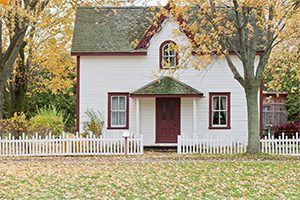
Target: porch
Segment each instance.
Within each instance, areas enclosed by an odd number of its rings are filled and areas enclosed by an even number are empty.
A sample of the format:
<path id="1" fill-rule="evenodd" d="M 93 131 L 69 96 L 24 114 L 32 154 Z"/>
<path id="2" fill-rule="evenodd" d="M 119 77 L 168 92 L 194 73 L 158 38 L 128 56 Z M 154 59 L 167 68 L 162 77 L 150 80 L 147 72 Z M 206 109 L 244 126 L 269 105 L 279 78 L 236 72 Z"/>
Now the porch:
<path id="1" fill-rule="evenodd" d="M 135 109 L 135 134 L 144 134 L 144 146 L 166 146 L 173 147 L 177 145 L 178 136 L 184 134 L 185 132 L 190 133 L 197 133 L 197 104 L 203 96 L 203 93 L 192 87 L 171 77 L 162 77 L 130 93 L 130 97 L 134 101 Z"/>
<path id="2" fill-rule="evenodd" d="M 199 113 L 199 109 L 197 109 L 200 100 L 196 98 L 162 97 L 147 97 L 143 98 L 135 98 L 134 101 L 136 107 L 135 110 L 135 127 L 131 127 L 130 132 L 134 135 L 144 135 L 144 146 L 167 146 L 172 147 L 177 146 L 177 140 L 179 135 L 187 137 L 191 137 L 201 131 L 197 128 L 201 125 L 197 123 L 198 119 L 197 112 Z M 172 102 L 177 100 L 181 104 L 175 105 L 173 109 Z M 119 133 L 121 136 L 122 132 Z"/>

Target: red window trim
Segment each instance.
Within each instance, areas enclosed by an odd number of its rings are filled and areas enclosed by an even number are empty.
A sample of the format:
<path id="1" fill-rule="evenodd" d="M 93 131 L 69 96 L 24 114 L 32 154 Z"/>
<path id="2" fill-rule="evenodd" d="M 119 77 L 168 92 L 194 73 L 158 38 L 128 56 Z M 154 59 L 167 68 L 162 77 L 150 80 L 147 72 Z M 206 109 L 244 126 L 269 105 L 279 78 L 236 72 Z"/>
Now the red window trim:
<path id="1" fill-rule="evenodd" d="M 230 96 L 231 96 L 230 92 L 210 92 L 209 95 L 209 129 L 231 129 L 230 123 L 231 123 L 231 110 L 230 103 L 231 105 L 231 100 Z M 227 114 L 227 120 L 228 118 L 227 126 L 220 127 L 212 125 L 212 96 L 227 96 L 227 105 L 228 109 Z"/>
<path id="2" fill-rule="evenodd" d="M 164 70 L 164 69 L 168 70 L 169 69 L 175 69 L 177 68 L 169 67 L 165 67 L 163 66 L 162 57 L 163 57 L 162 54 L 162 49 L 164 46 L 165 45 L 169 43 L 173 43 L 175 45 L 177 44 L 173 41 L 171 40 L 167 40 L 165 41 L 160 45 L 159 52 L 159 63 L 160 69 Z M 178 57 L 178 52 L 174 52 L 176 53 L 176 65 L 178 65 L 179 58 Z"/>
<path id="3" fill-rule="evenodd" d="M 108 95 L 108 116 L 107 125 L 107 129 L 129 129 L 129 93 L 123 92 L 109 92 Z M 111 97 L 113 96 L 125 96 L 126 98 L 126 123 L 125 127 L 112 127 L 111 124 Z"/>

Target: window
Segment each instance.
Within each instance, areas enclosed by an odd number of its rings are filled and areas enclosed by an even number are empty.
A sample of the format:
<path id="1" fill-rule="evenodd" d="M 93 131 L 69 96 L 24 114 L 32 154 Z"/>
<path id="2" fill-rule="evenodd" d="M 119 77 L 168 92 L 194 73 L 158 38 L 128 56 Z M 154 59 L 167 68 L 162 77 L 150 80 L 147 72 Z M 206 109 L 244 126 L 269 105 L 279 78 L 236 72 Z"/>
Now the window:
<path id="1" fill-rule="evenodd" d="M 176 46 L 175 42 L 171 41 L 166 41 L 162 43 L 160 47 L 160 68 L 163 69 L 175 68 L 177 66 L 178 62 L 178 57 L 177 53 L 174 48 L 175 44 Z"/>
<path id="2" fill-rule="evenodd" d="M 269 106 L 263 105 L 263 111 L 264 111 L 266 112 L 271 111 L 271 106 Z"/>
<path id="3" fill-rule="evenodd" d="M 230 129 L 230 93 L 209 93 L 209 128 L 212 129 Z"/>
<path id="4" fill-rule="evenodd" d="M 108 129 L 128 129 L 128 118 L 129 94 L 127 93 L 108 93 Z"/>
<path id="5" fill-rule="evenodd" d="M 175 110 L 174 100 L 170 100 L 170 120 L 174 120 L 175 116 L 174 118 Z"/>

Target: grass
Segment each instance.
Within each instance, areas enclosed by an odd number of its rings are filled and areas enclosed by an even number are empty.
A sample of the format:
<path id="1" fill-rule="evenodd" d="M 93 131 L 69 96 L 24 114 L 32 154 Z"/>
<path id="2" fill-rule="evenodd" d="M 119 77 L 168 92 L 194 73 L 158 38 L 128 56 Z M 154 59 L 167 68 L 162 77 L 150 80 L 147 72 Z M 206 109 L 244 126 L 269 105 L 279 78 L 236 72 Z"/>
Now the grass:
<path id="1" fill-rule="evenodd" d="M 144 156 L 130 157 L 77 157 L 43 158 L 28 158 L 0 159 L 0 197 L 4 199 L 18 198 L 27 199 L 78 199 L 146 199 L 150 198 L 159 199 L 231 199 L 247 198 L 252 199 L 300 199 L 300 166 L 299 157 L 283 157 L 263 155 L 254 156 L 246 155 L 221 156 L 203 155 L 179 156 L 173 153 L 148 153 Z"/>

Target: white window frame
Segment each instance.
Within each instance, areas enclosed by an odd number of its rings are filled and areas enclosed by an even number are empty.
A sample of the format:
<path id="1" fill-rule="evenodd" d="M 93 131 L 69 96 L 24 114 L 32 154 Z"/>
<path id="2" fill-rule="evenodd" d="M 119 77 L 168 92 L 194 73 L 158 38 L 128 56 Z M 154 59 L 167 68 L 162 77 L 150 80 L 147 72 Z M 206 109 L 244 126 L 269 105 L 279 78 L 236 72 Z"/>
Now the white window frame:
<path id="1" fill-rule="evenodd" d="M 171 68 L 176 68 L 177 64 L 177 54 L 176 52 L 172 47 L 173 44 L 171 42 L 167 42 L 169 43 L 164 44 L 162 48 L 162 53 L 161 51 L 162 58 L 161 63 L 162 61 L 162 67 L 166 69 Z M 174 66 L 168 65 L 164 65 L 166 64 L 165 62 L 165 58 L 169 59 L 167 58 L 171 59 L 169 60 L 174 59 Z M 169 53 L 171 55 L 165 55 L 166 51 L 165 52 L 165 47 L 168 46 L 166 49 L 169 49 L 170 47 L 170 51 L 169 52 L 173 51 L 174 53 L 174 55 L 172 55 Z"/>
<path id="2" fill-rule="evenodd" d="M 125 128 L 127 123 L 127 96 L 119 95 L 112 95 L 110 100 L 111 104 L 110 102 L 110 126 L 113 128 Z M 119 113 L 124 112 L 125 114 L 125 121 L 124 125 L 114 125 L 112 124 L 113 120 L 112 119 L 113 115 L 111 114 L 114 112 L 121 112 Z M 113 107 L 113 98 L 114 98 L 117 97 L 118 99 L 118 106 L 119 108 L 120 97 L 125 98 L 125 109 L 123 110 L 113 110 L 112 105 Z"/>
<path id="3" fill-rule="evenodd" d="M 228 96 L 226 95 L 212 95 L 211 98 L 212 98 L 211 101 L 212 106 L 211 109 L 212 107 L 211 113 L 212 111 L 211 116 L 211 126 L 214 127 L 227 127 L 228 125 Z M 225 103 L 226 109 L 224 110 L 218 109 L 220 110 L 215 110 L 214 107 L 214 98 L 217 97 L 218 97 L 219 104 L 219 108 L 221 104 L 221 97 L 225 97 L 226 98 L 226 102 Z M 220 124 L 221 120 L 220 122 L 220 112 L 225 112 L 226 114 L 225 113 L 226 119 L 226 124 Z M 214 112 L 219 112 L 219 124 L 214 124 Z"/>

